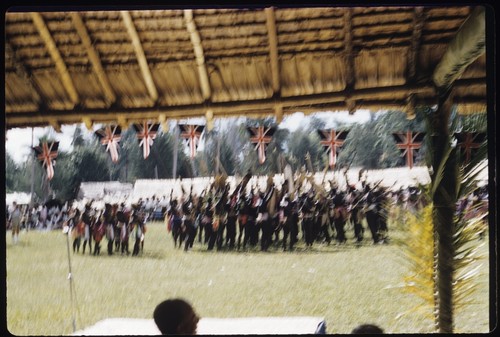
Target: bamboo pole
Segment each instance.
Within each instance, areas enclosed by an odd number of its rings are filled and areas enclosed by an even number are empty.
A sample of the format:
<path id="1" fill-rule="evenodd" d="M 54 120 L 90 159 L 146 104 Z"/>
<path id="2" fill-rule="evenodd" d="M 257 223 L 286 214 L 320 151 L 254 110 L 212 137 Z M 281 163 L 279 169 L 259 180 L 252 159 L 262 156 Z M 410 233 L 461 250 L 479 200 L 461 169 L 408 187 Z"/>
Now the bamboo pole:
<path id="1" fill-rule="evenodd" d="M 189 9 L 184 10 L 184 17 L 186 22 L 187 30 L 188 30 L 193 47 L 197 65 L 201 89 L 204 100 L 210 100 L 212 94 L 207 69 L 206 69 L 204 53 L 203 48 L 201 44 L 201 40 L 193 18 L 193 11 Z"/>
<path id="2" fill-rule="evenodd" d="M 159 95 L 156 87 L 154 83 L 153 77 L 149 68 L 147 60 L 138 34 L 129 12 L 127 11 L 120 11 L 121 15 L 125 25 L 128 33 L 131 39 L 141 72 L 145 81 L 146 86 L 150 96 L 153 101 L 156 102 Z"/>
<path id="3" fill-rule="evenodd" d="M 32 20 L 42 39 L 51 57 L 55 64 L 56 70 L 60 77 L 64 87 L 66 91 L 70 98 L 71 102 L 75 105 L 80 101 L 80 99 L 66 65 L 59 51 L 53 38 L 40 13 L 34 12 L 31 15 Z"/>
<path id="4" fill-rule="evenodd" d="M 102 87 L 108 106 L 112 104 L 116 101 L 116 96 L 112 88 L 109 80 L 104 70 L 99 56 L 97 52 L 93 46 L 91 39 L 82 19 L 78 12 L 71 12 L 70 15 L 76 30 L 86 51 L 90 61 L 97 76 L 98 80 Z"/>

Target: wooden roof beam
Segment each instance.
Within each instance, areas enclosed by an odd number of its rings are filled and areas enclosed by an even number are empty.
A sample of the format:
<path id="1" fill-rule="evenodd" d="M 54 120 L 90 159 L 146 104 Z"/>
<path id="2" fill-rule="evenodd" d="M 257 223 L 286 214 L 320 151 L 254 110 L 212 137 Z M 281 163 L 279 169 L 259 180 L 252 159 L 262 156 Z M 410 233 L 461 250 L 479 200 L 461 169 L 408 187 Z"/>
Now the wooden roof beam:
<path id="1" fill-rule="evenodd" d="M 441 94 L 449 91 L 454 82 L 461 76 L 466 68 L 485 52 L 486 27 L 485 10 L 483 6 L 478 6 L 473 9 L 470 15 L 462 25 L 455 36 L 450 42 L 446 51 L 441 60 L 435 69 L 432 78 L 435 85 Z"/>
<path id="2" fill-rule="evenodd" d="M 31 16 L 32 20 L 35 26 L 47 48 L 48 52 L 55 64 L 56 69 L 60 77 L 64 87 L 66 91 L 70 98 L 71 102 L 75 105 L 79 103 L 80 99 L 66 65 L 62 58 L 62 57 L 41 15 L 41 14 L 32 11 Z"/>
<path id="3" fill-rule="evenodd" d="M 35 113 L 7 113 L 5 120 L 8 129 L 20 125 L 38 125 L 43 124 L 47 125 L 49 120 L 58 120 L 61 124 L 70 123 L 78 123 L 82 120 L 90 126 L 94 123 L 105 121 L 116 121 L 119 115 L 125 115 L 129 122 L 136 120 L 151 119 L 158 119 L 161 114 L 167 119 L 198 117 L 206 116 L 207 122 L 216 117 L 247 115 L 254 111 L 270 115 L 278 103 L 281 107 L 283 114 L 293 111 L 302 111 L 306 109 L 318 111 L 323 107 L 337 107 L 341 109 L 346 109 L 348 104 L 346 100 L 348 93 L 344 92 L 333 92 L 301 96 L 281 97 L 280 99 L 270 98 L 254 100 L 230 102 L 216 102 L 177 106 L 170 106 L 149 108 L 105 109 L 89 109 L 78 111 L 43 111 Z M 386 87 L 358 89 L 348 94 L 356 103 L 356 107 L 377 106 L 398 106 L 403 108 L 410 103 L 417 105 L 428 102 L 433 104 L 437 103 L 434 84 L 429 82 L 410 85 L 402 85 Z M 475 79 L 459 79 L 453 84 L 456 88 L 487 84 L 485 77 Z M 481 103 L 483 98 L 479 96 L 466 99 L 454 99 L 459 103 Z M 416 95 L 414 102 L 409 102 L 404 98 L 412 94 Z M 386 99 L 388 93 L 399 98 Z"/>
<path id="4" fill-rule="evenodd" d="M 274 9 L 271 7 L 265 9 L 266 19 L 266 23 L 268 35 L 269 43 L 269 52 L 271 69 L 272 85 L 274 95 L 280 96 L 281 92 L 280 74 L 278 54 L 278 42 L 276 24 Z"/>
<path id="5" fill-rule="evenodd" d="M 210 101 L 212 93 L 207 70 L 205 62 L 204 51 L 201 42 L 200 36 L 194 21 L 193 16 L 193 11 L 190 9 L 185 9 L 184 12 L 184 17 L 186 24 L 187 29 L 190 35 L 190 39 L 193 45 L 194 52 L 196 60 L 199 78 L 201 87 L 202 95 L 205 101 Z"/>
<path id="6" fill-rule="evenodd" d="M 346 87 L 345 91 L 348 93 L 354 89 L 355 79 L 353 47 L 352 26 L 352 8 L 345 8 L 344 17 L 344 43 L 345 47 L 344 51 L 346 66 Z M 355 104 L 349 96 L 346 97 L 346 105 L 347 105 L 349 114 L 353 114 L 355 111 Z"/>
<path id="7" fill-rule="evenodd" d="M 416 79 L 416 71 L 423 27 L 424 25 L 424 11 L 423 7 L 415 7 L 413 14 L 413 29 L 410 50 L 408 54 L 407 75 L 407 83 L 414 83 Z M 407 99 L 408 103 L 405 110 L 406 110 L 407 118 L 411 120 L 415 118 L 415 98 L 413 94 L 410 94 Z"/>
<path id="8" fill-rule="evenodd" d="M 104 70 L 99 56 L 97 52 L 93 46 L 91 39 L 87 30 L 79 13 L 77 12 L 71 12 L 70 16 L 77 32 L 92 64 L 95 72 L 104 92 L 104 96 L 107 102 L 107 105 L 110 106 L 116 101 L 116 96 L 112 88 L 109 80 Z"/>
<path id="9" fill-rule="evenodd" d="M 146 87 L 152 100 L 156 103 L 158 100 L 159 95 L 153 79 L 152 74 L 149 68 L 145 54 L 135 26 L 132 20 L 130 13 L 127 11 L 120 11 L 123 20 L 126 27 L 128 33 L 132 41 L 133 48 L 134 48 L 141 72 L 145 81 Z"/>
<path id="10" fill-rule="evenodd" d="M 417 63 L 418 63 L 418 57 L 423 27 L 424 25 L 424 11 L 423 7 L 415 7 L 413 15 L 413 29 L 411 43 L 411 47 L 410 51 L 408 55 L 408 82 L 413 83 L 415 79 Z"/>
<path id="11" fill-rule="evenodd" d="M 27 116 L 23 113 L 11 115 L 6 121 L 6 128 L 41 126 L 50 125 L 50 120 L 55 120 L 62 125 L 79 123 L 84 122 L 90 132 L 94 123 L 116 123 L 120 115 L 126 113 L 128 123 L 132 123 L 147 120 L 156 120 L 162 114 L 171 119 L 180 119 L 202 117 L 202 109 L 207 107 L 198 105 L 174 108 L 169 106 L 159 110 L 155 108 L 132 109 L 131 111 L 116 111 L 92 110 L 84 113 L 85 117 L 63 114 L 58 111 L 53 111 L 40 114 Z M 266 103 L 235 103 L 231 105 L 217 104 L 213 106 L 213 110 L 209 109 L 215 118 L 237 117 L 244 116 L 251 118 L 260 118 L 264 116 L 271 116 L 274 104 L 273 100 Z M 329 102 L 318 102 L 313 104 L 305 102 L 299 102 L 295 104 L 287 103 L 283 110 L 284 115 L 302 112 L 306 114 L 325 111 L 346 110 L 346 102 L 333 100 Z M 409 102 L 405 99 L 378 99 L 373 100 L 357 100 L 357 107 L 361 109 L 370 109 L 385 110 L 389 108 L 404 109 Z M 485 107 L 483 96 L 466 98 L 454 99 L 454 104 L 465 105 L 480 105 Z M 438 97 L 416 98 L 414 104 L 427 106 L 438 104 Z"/>
<path id="12" fill-rule="evenodd" d="M 15 64 L 16 72 L 19 76 L 25 79 L 32 90 L 30 90 L 35 101 L 37 105 L 46 108 L 46 103 L 42 99 L 41 94 L 40 96 L 41 89 L 38 85 L 34 80 L 30 72 L 25 66 L 21 60 L 17 57 L 16 53 L 9 42 L 5 41 L 5 47 L 6 51 L 10 52 L 12 56 L 14 64 Z"/>
<path id="13" fill-rule="evenodd" d="M 269 52 L 271 71 L 272 87 L 273 93 L 273 97 L 277 98 L 281 97 L 281 92 L 280 69 L 279 64 L 278 45 L 278 41 L 276 24 L 276 20 L 274 10 L 271 6 L 270 8 L 265 8 L 266 22 L 269 44 Z M 276 122 L 279 123 L 283 120 L 283 107 L 280 103 L 276 103 L 274 107 Z"/>

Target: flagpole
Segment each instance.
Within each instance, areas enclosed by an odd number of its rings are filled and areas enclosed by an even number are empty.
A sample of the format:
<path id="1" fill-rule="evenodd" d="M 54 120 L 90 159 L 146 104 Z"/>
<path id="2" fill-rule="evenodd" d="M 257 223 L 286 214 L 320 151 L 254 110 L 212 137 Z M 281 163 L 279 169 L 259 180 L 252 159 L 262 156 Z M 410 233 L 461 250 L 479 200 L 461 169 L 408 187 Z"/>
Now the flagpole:
<path id="1" fill-rule="evenodd" d="M 177 174 L 177 167 L 178 147 L 178 141 L 179 135 L 178 128 L 179 130 L 178 123 L 174 129 L 174 140 L 173 159 L 173 166 L 172 177 L 175 181 Z"/>
<path id="2" fill-rule="evenodd" d="M 217 150 L 216 170 L 216 175 L 219 174 L 220 170 L 219 164 L 220 158 L 220 136 L 221 135 L 217 134 L 217 145 L 216 152 Z"/>
<path id="3" fill-rule="evenodd" d="M 33 204 L 34 184 L 35 164 L 35 159 L 33 155 L 31 157 L 32 161 L 31 176 L 30 198 L 30 210 L 33 206 Z M 30 154 L 33 150 L 34 134 L 34 129 L 32 126 L 31 141 L 31 149 Z"/>
<path id="4" fill-rule="evenodd" d="M 68 278 L 70 285 L 70 294 L 71 308 L 72 324 L 73 332 L 77 331 L 76 330 L 76 323 L 74 309 L 74 303 L 73 296 L 74 292 L 73 281 L 71 263 L 70 253 L 69 232 L 69 227 L 66 227 L 62 232 L 66 234 L 67 250 L 68 261 L 69 271 Z"/>

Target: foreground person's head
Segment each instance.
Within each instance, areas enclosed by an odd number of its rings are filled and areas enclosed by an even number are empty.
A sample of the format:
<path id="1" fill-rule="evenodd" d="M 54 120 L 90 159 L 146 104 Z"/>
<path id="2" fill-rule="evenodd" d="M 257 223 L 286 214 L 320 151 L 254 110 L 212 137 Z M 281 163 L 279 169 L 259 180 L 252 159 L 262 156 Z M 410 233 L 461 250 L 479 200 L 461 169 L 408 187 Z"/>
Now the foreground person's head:
<path id="1" fill-rule="evenodd" d="M 165 335 L 170 334 L 187 334 L 192 335 L 196 334 L 197 326 L 199 319 L 191 305 L 183 299 L 168 299 L 158 304 L 155 309 L 153 315 L 154 320 L 161 333 Z"/>

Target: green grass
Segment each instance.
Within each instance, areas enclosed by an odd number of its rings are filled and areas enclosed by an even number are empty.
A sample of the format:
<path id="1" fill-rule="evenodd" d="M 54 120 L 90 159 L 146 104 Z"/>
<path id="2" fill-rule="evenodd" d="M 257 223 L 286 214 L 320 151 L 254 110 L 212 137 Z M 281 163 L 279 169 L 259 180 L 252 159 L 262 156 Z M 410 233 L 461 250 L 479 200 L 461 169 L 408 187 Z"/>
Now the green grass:
<path id="1" fill-rule="evenodd" d="M 349 333 L 356 325 L 367 322 L 378 324 L 389 333 L 433 333 L 432 322 L 412 314 L 397 318 L 400 314 L 411 308 L 418 299 L 403 293 L 399 287 L 406 269 L 399 259 L 400 253 L 396 244 L 371 246 L 368 242 L 357 248 L 351 242 L 344 246 L 315 244 L 312 250 L 307 250 L 300 244 L 295 252 L 286 252 L 276 249 L 266 253 L 258 251 L 236 252 L 209 252 L 196 241 L 193 250 L 187 253 L 173 247 L 173 241 L 162 223 L 148 225 L 144 253 L 138 257 L 115 255 L 109 256 L 104 252 L 99 257 L 71 253 L 71 262 L 76 293 L 76 329 L 82 329 L 106 318 L 117 317 L 150 318 L 157 303 L 169 297 L 183 297 L 192 303 L 201 317 L 302 316 L 320 316 L 325 318 L 328 333 Z M 72 328 L 66 237 L 61 231 L 45 232 L 32 231 L 20 233 L 21 244 L 13 246 L 9 231 L 7 235 L 7 329 L 15 335 L 56 335 L 71 334 Z M 478 281 L 479 289 L 475 294 L 477 303 L 456 314 L 456 332 L 473 332 L 489 332 L 489 310 L 488 261 L 484 259 Z M 390 234 L 397 237 L 397 230 Z M 348 238 L 353 235 L 349 229 Z"/>

